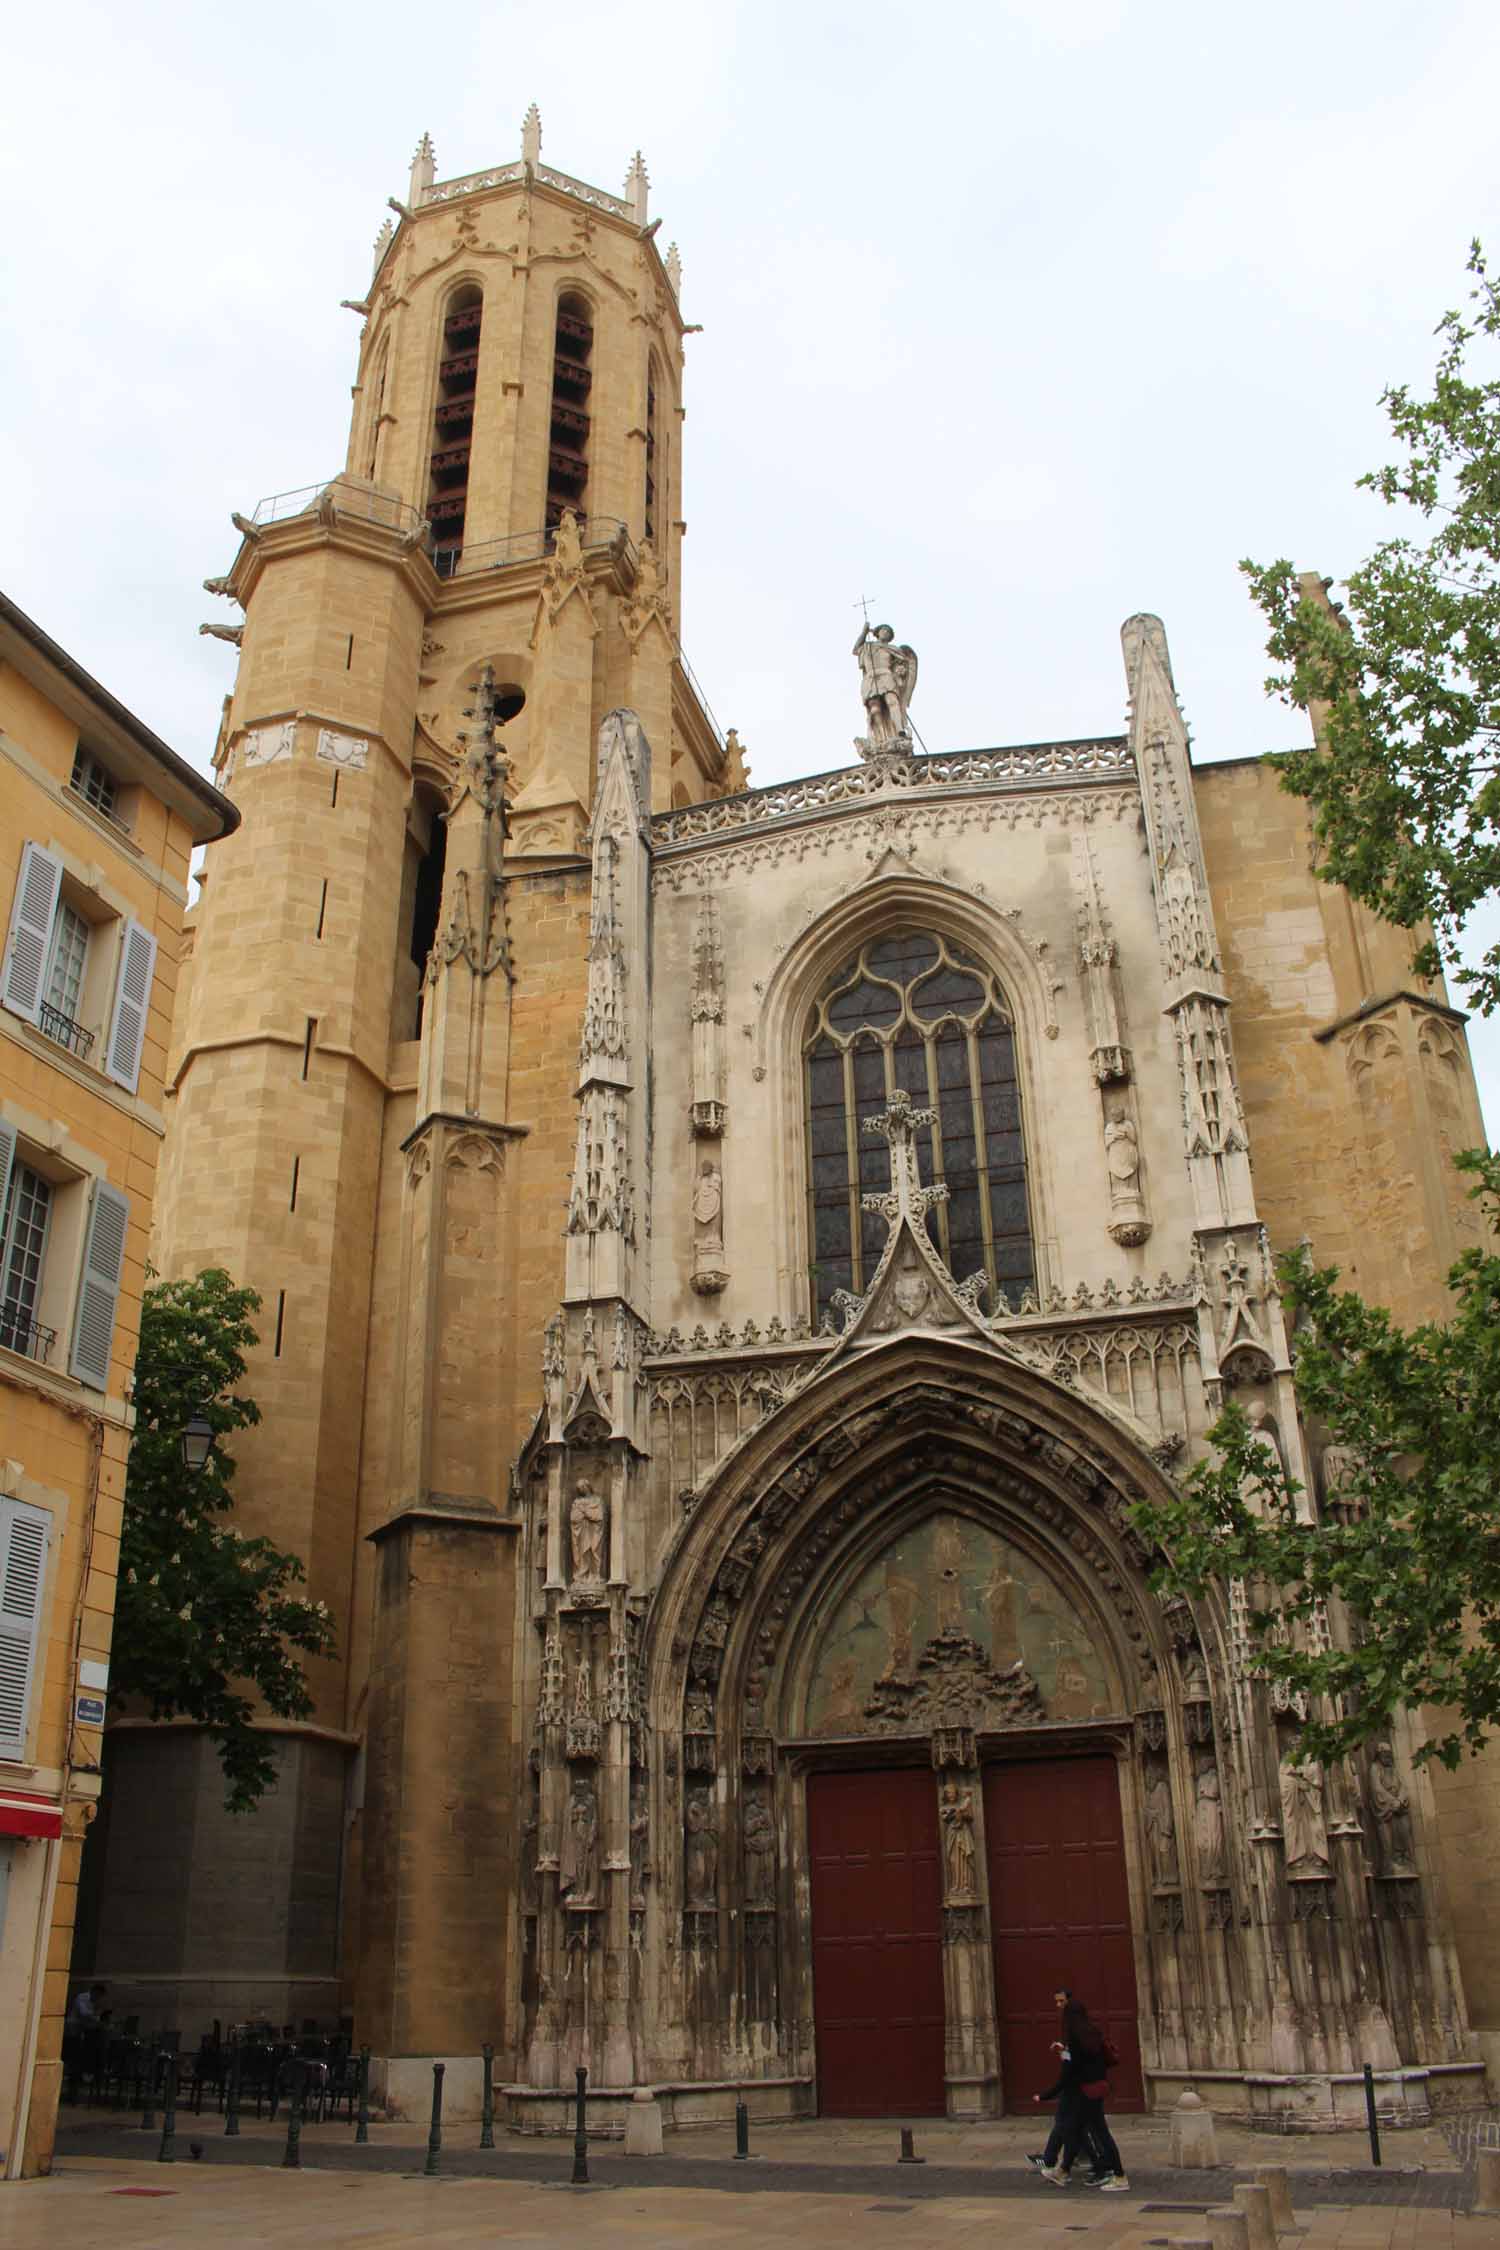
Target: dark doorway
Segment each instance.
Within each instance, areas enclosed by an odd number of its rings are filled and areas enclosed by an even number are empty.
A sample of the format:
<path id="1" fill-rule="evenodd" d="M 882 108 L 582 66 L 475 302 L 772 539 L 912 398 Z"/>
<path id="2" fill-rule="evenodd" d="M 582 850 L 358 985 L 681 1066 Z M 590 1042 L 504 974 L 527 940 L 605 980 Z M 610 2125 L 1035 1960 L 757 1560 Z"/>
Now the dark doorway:
<path id="1" fill-rule="evenodd" d="M 1112 2075 L 1112 2107 L 1133 2111 L 1143 2106 L 1128 1887 L 1115 1760 L 1103 1756 L 1014 1763 L 985 1769 L 985 1814 L 998 2032 L 1004 2101 L 1009 2112 L 1030 2111 L 1033 2096 L 1054 2083 L 1057 2066 L 1050 2045 L 1059 2033 L 1053 1995 L 1060 1986 L 1073 1989 L 1113 2040 L 1123 2062 Z"/>
<path id="2" fill-rule="evenodd" d="M 856 2116 L 942 2114 L 945 2110 L 941 1863 L 935 1783 L 930 1769 L 811 1774 L 807 1783 L 812 1912 L 812 1945 L 820 2113 Z"/>

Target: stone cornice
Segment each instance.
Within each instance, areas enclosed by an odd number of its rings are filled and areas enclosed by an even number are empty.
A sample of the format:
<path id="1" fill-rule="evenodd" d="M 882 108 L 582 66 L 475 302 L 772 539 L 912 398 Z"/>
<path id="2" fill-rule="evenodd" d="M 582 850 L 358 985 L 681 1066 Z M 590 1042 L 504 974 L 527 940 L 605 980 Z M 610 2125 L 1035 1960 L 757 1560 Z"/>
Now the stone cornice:
<path id="1" fill-rule="evenodd" d="M 365 1535 L 368 1542 L 377 1545 L 403 1531 L 423 1525 L 457 1526 L 465 1530 L 518 1534 L 523 1527 L 519 1516 L 503 1516 L 490 1503 L 466 1502 L 454 1496 L 435 1495 L 426 1501 L 412 1500 L 399 1507 L 395 1513 Z"/>
<path id="2" fill-rule="evenodd" d="M 887 764 L 854 765 L 652 816 L 652 845 L 658 859 L 763 833 L 795 821 L 814 820 L 876 804 L 919 803 L 934 796 L 965 797 L 1004 791 L 1044 791 L 1136 782 L 1135 765 L 1123 736 L 945 754 L 926 754 Z"/>
<path id="3" fill-rule="evenodd" d="M 246 610 L 266 563 L 321 548 L 333 548 L 398 569 L 427 613 L 434 609 L 442 584 L 419 536 L 336 508 L 320 514 L 314 507 L 257 528 L 252 536 L 242 536 L 241 547 L 225 579 L 226 590 Z"/>
<path id="4" fill-rule="evenodd" d="M 1371 1020 L 1387 1009 L 1403 1003 L 1425 1014 L 1432 1015 L 1460 1029 L 1466 1026 L 1468 1018 L 1465 1012 L 1410 988 L 1397 988 L 1361 1003 L 1359 1007 L 1313 1030 L 1311 1036 L 1316 1042 L 1325 1043 L 1344 1031 Z"/>

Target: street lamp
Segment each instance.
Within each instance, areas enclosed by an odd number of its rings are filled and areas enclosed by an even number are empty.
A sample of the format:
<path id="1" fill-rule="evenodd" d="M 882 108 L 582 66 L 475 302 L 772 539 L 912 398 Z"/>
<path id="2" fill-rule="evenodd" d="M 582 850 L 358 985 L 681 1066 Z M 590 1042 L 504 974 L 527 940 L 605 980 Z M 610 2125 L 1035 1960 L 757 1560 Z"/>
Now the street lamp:
<path id="1" fill-rule="evenodd" d="M 180 1444 L 184 1468 L 191 1474 L 196 1474 L 204 1468 L 213 1449 L 215 1438 L 213 1427 L 201 1409 L 193 1413 L 181 1431 Z"/>

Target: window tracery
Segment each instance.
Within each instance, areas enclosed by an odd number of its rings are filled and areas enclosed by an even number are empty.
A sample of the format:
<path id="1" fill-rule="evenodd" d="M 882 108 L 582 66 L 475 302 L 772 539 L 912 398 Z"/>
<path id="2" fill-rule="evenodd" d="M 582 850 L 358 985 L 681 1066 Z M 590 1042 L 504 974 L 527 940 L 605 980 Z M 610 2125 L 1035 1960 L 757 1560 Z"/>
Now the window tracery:
<path id="1" fill-rule="evenodd" d="M 804 1091 L 808 1167 L 809 1243 L 816 1318 L 840 1288 L 859 1294 L 869 1285 L 885 1241 L 885 1221 L 861 1208 L 861 1196 L 884 1188 L 885 1150 L 862 1128 L 900 1086 L 937 1117 L 917 1138 L 923 1182 L 948 1185 L 948 1201 L 927 1216 L 937 1248 L 959 1282 L 979 1270 L 1014 1301 L 1035 1279 L 1019 1084 L 1010 1014 L 996 978 L 980 961 L 938 933 L 910 930 L 872 938 L 829 980 L 811 1012 L 804 1042 Z"/>

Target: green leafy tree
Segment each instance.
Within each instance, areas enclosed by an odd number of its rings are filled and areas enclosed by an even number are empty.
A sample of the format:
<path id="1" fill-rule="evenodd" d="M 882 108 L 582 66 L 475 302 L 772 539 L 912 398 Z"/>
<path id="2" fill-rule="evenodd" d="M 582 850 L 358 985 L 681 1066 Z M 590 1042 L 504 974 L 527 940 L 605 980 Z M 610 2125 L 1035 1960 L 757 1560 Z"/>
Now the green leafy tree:
<path id="1" fill-rule="evenodd" d="M 235 1431 L 259 1423 L 259 1409 L 236 1390 L 245 1372 L 245 1352 L 258 1340 L 250 1319 L 261 1301 L 222 1270 L 208 1269 L 191 1278 L 147 1284 L 133 1391 L 137 1419 L 128 1466 L 111 1672 L 114 1692 L 141 1702 L 157 1720 L 184 1714 L 202 1723 L 216 1742 L 225 1780 L 228 1810 L 251 1810 L 276 1776 L 266 1737 L 250 1724 L 258 1704 L 280 1717 L 306 1717 L 312 1706 L 299 1656 L 330 1654 L 335 1640 L 325 1605 L 300 1598 L 303 1564 L 264 1538 L 245 1538 L 229 1523 L 235 1463 L 222 1442 Z M 214 1429 L 215 1447 L 200 1472 L 184 1469 L 181 1432 L 194 1413 L 202 1413 Z"/>
<path id="2" fill-rule="evenodd" d="M 1195 1597 L 1217 1580 L 1242 1579 L 1250 1587 L 1257 1667 L 1310 1697 L 1299 1755 L 1327 1762 L 1383 1734 L 1397 1710 L 1424 1705 L 1439 1706 L 1444 1718 L 1417 1755 L 1455 1767 L 1500 1720 L 1500 1256 L 1472 1247 L 1452 1267 L 1453 1318 L 1403 1332 L 1386 1312 L 1336 1288 L 1337 1269 L 1316 1269 L 1304 1249 L 1279 1261 L 1280 1279 L 1292 1316 L 1296 1384 L 1303 1409 L 1316 1418 L 1350 1463 L 1334 1508 L 1316 1525 L 1299 1512 L 1299 1487 L 1239 1406 L 1228 1406 L 1211 1433 L 1217 1457 L 1193 1468 L 1173 1501 L 1133 1508 L 1133 1522 L 1169 1559 L 1155 1583 Z M 1456 1161 L 1479 1178 L 1472 1195 L 1500 1227 L 1500 1159 L 1470 1152 Z"/>
<path id="3" fill-rule="evenodd" d="M 1500 1006 L 1500 941 L 1472 965 L 1461 960 L 1458 936 L 1468 916 L 1500 886 L 1500 369 L 1500 295 L 1476 241 L 1467 266 L 1474 279 L 1467 312 L 1448 311 L 1436 329 L 1442 346 L 1430 397 L 1395 385 L 1382 398 L 1400 457 L 1358 481 L 1390 506 L 1413 511 L 1430 536 L 1389 538 L 1346 581 L 1342 614 L 1302 590 L 1290 563 L 1241 564 L 1270 626 L 1269 652 L 1279 667 L 1267 689 L 1299 707 L 1321 706 L 1323 745 L 1278 758 L 1283 786 L 1310 803 L 1323 880 L 1343 886 L 1383 918 L 1411 929 L 1429 925 L 1413 964 L 1425 976 L 1446 965 L 1481 1014 Z"/>

